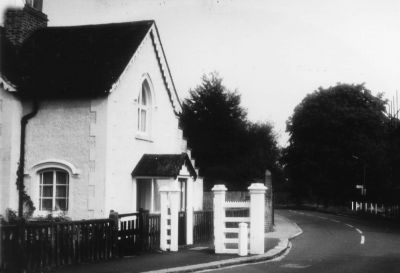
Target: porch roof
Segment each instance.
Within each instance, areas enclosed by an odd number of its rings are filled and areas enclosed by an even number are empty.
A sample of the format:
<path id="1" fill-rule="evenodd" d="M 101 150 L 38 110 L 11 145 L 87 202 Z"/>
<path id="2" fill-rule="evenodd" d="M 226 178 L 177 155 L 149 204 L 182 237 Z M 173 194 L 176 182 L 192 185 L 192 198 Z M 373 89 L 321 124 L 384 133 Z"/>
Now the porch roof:
<path id="1" fill-rule="evenodd" d="M 134 169 L 132 173 L 132 177 L 171 177 L 176 178 L 181 170 L 183 165 L 187 165 L 186 166 L 191 176 L 193 176 L 196 180 L 197 176 L 195 169 L 186 153 L 180 154 L 144 154 Z"/>

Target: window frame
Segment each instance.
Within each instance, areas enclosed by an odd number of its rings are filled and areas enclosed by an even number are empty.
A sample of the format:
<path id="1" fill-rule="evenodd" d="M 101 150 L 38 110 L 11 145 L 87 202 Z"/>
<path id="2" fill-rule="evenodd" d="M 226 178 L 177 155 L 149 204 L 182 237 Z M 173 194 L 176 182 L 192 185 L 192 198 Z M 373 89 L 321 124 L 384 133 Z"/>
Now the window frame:
<path id="1" fill-rule="evenodd" d="M 141 195 L 142 191 L 139 189 L 141 188 L 143 184 L 147 184 L 149 188 L 150 197 L 149 195 L 145 197 L 150 199 L 149 204 L 150 208 L 146 208 L 148 209 L 150 213 L 160 213 L 161 208 L 161 204 L 159 203 L 159 207 L 157 207 L 156 199 L 160 202 L 160 193 L 158 188 L 157 190 L 156 183 L 159 183 L 158 182 L 156 178 L 146 177 L 148 178 L 137 178 L 136 181 L 136 207 L 138 212 L 141 208 L 141 204 L 143 196 Z"/>
<path id="2" fill-rule="evenodd" d="M 137 126 L 136 130 L 139 135 L 150 136 L 151 129 L 152 107 L 153 103 L 152 92 L 152 88 L 149 80 L 146 78 L 141 81 L 141 86 L 138 98 L 137 99 Z"/>
<path id="3" fill-rule="evenodd" d="M 44 168 L 38 171 L 39 181 L 39 197 L 38 195 L 39 203 L 39 211 L 44 212 L 68 212 L 70 208 L 70 185 L 71 177 L 69 172 L 61 168 L 50 167 L 48 168 Z M 52 179 L 51 184 L 52 192 L 51 197 L 43 196 L 44 187 L 50 187 L 50 184 L 45 184 L 43 178 L 45 173 L 52 173 Z M 57 173 L 63 173 L 66 178 L 66 183 L 58 184 Z M 65 187 L 65 197 L 57 197 L 57 187 L 61 187 L 61 186 Z M 43 209 L 43 200 L 51 200 L 52 204 L 51 210 Z M 58 200 L 65 200 L 65 210 L 61 209 L 57 209 L 56 202 Z"/>

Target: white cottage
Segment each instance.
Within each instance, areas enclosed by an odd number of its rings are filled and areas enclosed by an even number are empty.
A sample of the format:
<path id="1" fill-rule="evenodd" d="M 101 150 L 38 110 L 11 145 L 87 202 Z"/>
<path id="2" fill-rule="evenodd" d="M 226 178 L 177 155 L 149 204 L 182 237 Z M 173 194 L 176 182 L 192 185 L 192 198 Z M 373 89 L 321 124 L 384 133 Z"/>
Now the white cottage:
<path id="1" fill-rule="evenodd" d="M 142 208 L 155 212 L 160 211 L 159 187 L 176 183 L 181 189 L 181 209 L 201 209 L 203 184 L 179 127 L 178 118 L 181 107 L 155 21 L 143 21 L 111 24 L 62 27 L 47 27 L 47 16 L 41 12 L 40 1 L 31 1 L 33 5 L 27 5 L 22 9 L 7 10 L 5 22 L 1 30 L 2 56 L 0 80 L 0 184 L 1 188 L 0 214 L 7 208 L 18 209 L 18 193 L 15 185 L 17 178 L 16 174 L 22 151 L 25 188 L 36 208 L 35 215 L 62 212 L 73 219 L 82 219 L 107 217 L 111 209 L 125 214 Z"/>

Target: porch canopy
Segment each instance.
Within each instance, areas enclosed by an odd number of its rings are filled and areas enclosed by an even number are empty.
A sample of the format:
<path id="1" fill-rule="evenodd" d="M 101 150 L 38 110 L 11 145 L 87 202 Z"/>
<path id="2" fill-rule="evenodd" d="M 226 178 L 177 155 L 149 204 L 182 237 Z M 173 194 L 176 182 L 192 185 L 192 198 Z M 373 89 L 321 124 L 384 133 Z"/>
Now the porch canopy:
<path id="1" fill-rule="evenodd" d="M 180 154 L 144 154 L 134 169 L 132 173 L 132 177 L 172 177 L 176 179 L 182 169 L 185 165 L 189 173 L 194 179 L 197 179 L 197 175 L 195 169 L 186 153 L 182 153 Z"/>

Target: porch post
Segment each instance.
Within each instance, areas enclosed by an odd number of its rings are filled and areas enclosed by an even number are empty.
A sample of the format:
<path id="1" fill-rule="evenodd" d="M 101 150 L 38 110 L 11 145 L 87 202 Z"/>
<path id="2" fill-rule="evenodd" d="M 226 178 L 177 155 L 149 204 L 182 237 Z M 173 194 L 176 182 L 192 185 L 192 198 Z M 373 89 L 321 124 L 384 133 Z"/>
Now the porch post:
<path id="1" fill-rule="evenodd" d="M 265 194 L 267 187 L 261 183 L 253 183 L 247 188 L 250 192 L 250 254 L 263 254 L 265 250 L 264 228 L 265 214 Z"/>
<path id="2" fill-rule="evenodd" d="M 193 179 L 194 178 L 190 177 L 187 180 L 187 186 L 186 207 L 186 244 L 188 245 L 192 245 L 193 243 L 193 206 L 194 208 L 193 201 L 194 196 L 193 192 L 194 188 L 193 182 Z"/>
<path id="3" fill-rule="evenodd" d="M 180 189 L 176 182 L 174 183 L 169 190 L 170 206 L 170 218 L 171 224 L 170 247 L 170 251 L 178 251 L 178 237 L 179 239 L 178 232 L 179 232 L 178 228 L 179 226 L 178 222 L 179 216 L 180 194 Z"/>
<path id="4" fill-rule="evenodd" d="M 159 189 L 160 197 L 160 204 L 162 204 L 160 210 L 161 213 L 160 218 L 160 249 L 165 252 L 168 248 L 167 237 L 168 223 L 168 210 L 169 206 L 168 195 L 168 188 L 166 187 L 162 187 Z"/>
<path id="5" fill-rule="evenodd" d="M 225 196 L 227 188 L 223 184 L 219 184 L 213 186 L 212 190 L 214 194 L 213 204 L 214 214 L 214 243 L 215 253 L 224 253 L 224 227 L 225 211 L 224 207 L 225 201 Z"/>

